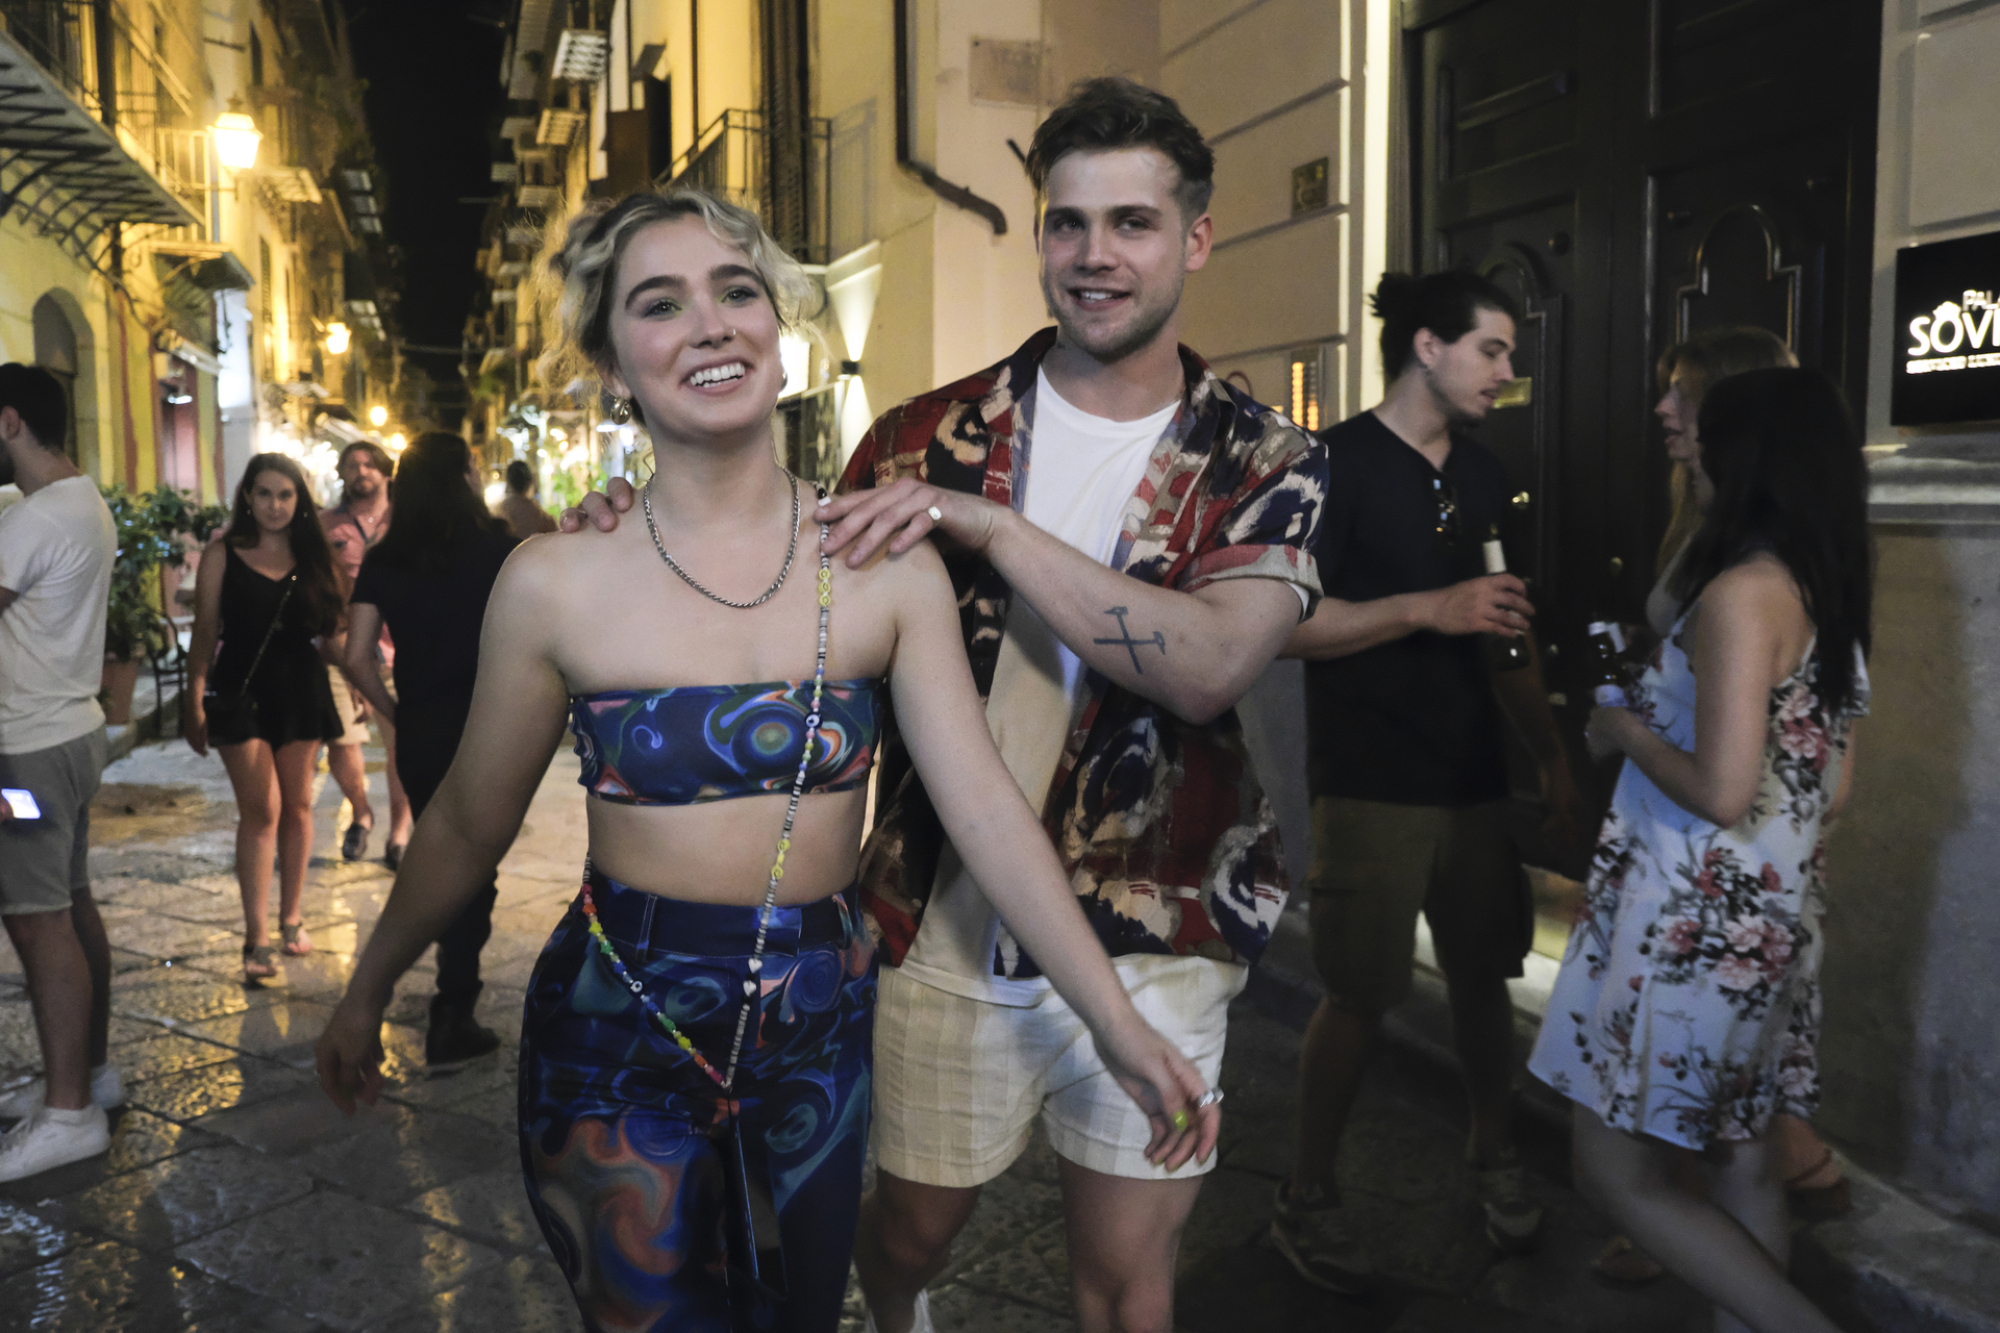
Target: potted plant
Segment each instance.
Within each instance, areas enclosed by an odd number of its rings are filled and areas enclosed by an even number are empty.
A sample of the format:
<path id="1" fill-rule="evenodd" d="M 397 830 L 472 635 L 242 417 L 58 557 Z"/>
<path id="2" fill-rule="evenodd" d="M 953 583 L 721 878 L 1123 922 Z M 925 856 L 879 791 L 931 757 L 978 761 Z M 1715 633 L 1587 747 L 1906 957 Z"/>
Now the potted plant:
<path id="1" fill-rule="evenodd" d="M 112 573 L 107 606 L 105 662 L 101 697 L 108 721 L 119 726 L 130 722 L 132 697 L 141 659 L 158 662 L 178 652 L 178 641 L 162 608 L 161 571 L 181 567 L 190 552 L 189 537 L 200 543 L 229 519 L 229 509 L 220 505 L 201 505 L 187 492 L 162 483 L 149 493 L 133 493 L 119 483 L 100 487 L 116 526 L 118 547 Z"/>

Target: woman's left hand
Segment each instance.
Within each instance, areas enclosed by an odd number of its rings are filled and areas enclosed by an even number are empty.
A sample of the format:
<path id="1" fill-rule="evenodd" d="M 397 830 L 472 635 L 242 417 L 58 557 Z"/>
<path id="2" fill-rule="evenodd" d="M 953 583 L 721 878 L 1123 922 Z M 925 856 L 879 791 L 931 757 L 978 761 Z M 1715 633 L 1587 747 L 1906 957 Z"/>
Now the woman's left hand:
<path id="1" fill-rule="evenodd" d="M 1636 712 L 1628 708 L 1606 707 L 1599 706 L 1593 709 L 1585 728 L 1585 741 L 1593 759 L 1606 759 L 1615 754 L 1629 753 L 1629 744 L 1636 731 L 1645 729 L 1645 724 Z"/>
<path id="2" fill-rule="evenodd" d="M 1163 1036 L 1135 1013 L 1115 1030 L 1093 1034 L 1096 1049 L 1115 1081 L 1147 1114 L 1154 1133 L 1146 1149 L 1147 1159 L 1172 1171 L 1194 1157 L 1205 1163 L 1213 1151 L 1219 1134 L 1221 1111 L 1215 1104 L 1197 1108 L 1196 1102 L 1208 1089 L 1202 1074 Z M 1175 1123 L 1177 1112 L 1183 1116 L 1182 1126 Z"/>

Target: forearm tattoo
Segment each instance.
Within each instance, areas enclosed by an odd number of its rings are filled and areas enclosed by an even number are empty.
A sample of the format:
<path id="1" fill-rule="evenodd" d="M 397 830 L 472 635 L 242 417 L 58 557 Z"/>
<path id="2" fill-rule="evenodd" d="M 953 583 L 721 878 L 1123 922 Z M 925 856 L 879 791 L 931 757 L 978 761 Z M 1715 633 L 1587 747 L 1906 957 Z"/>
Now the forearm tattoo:
<path id="1" fill-rule="evenodd" d="M 1120 606 L 1106 609 L 1104 614 L 1118 618 L 1120 636 L 1093 639 L 1093 644 L 1125 647 L 1130 655 L 1136 673 L 1143 675 L 1143 668 L 1136 647 L 1149 645 L 1157 647 L 1164 657 L 1166 650 L 1166 643 L 1163 632 L 1155 630 L 1150 638 L 1133 638 L 1125 622 L 1128 611 L 1126 607 Z"/>

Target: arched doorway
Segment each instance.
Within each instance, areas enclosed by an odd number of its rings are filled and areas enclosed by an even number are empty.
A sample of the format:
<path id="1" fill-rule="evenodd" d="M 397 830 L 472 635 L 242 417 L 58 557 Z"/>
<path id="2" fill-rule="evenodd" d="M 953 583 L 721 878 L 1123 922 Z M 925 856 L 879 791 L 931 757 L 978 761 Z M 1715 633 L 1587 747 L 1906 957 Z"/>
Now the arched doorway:
<path id="1" fill-rule="evenodd" d="M 80 362 L 77 336 L 69 317 L 52 295 L 46 294 L 37 300 L 32 310 L 33 352 L 35 364 L 53 373 L 63 385 L 68 409 L 64 448 L 72 462 L 80 462 L 76 391 Z"/>

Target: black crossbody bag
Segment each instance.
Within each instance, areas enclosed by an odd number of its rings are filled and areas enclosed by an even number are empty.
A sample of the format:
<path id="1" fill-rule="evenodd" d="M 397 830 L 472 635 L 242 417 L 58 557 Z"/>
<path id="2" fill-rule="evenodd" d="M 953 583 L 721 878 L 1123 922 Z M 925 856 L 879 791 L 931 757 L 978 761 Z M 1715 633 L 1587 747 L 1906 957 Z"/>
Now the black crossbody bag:
<path id="1" fill-rule="evenodd" d="M 280 621 L 298 577 L 295 570 L 288 578 L 281 598 L 239 689 L 233 697 L 225 698 L 215 693 L 206 693 L 204 700 L 204 709 L 211 729 L 221 722 L 224 730 L 255 735 L 258 721 L 257 702 L 248 692 L 251 682 Z"/>

